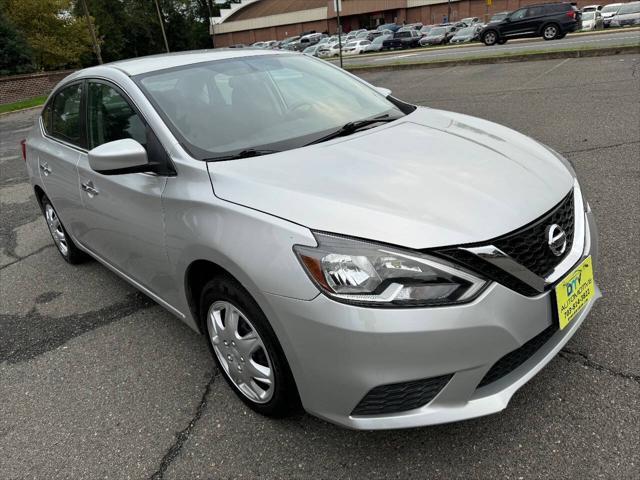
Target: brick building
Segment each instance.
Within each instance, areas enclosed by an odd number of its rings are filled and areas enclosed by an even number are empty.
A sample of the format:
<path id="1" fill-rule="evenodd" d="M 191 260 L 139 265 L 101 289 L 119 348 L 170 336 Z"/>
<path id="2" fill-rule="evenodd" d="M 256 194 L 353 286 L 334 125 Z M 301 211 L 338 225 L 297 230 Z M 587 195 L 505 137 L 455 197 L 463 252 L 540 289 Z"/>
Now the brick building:
<path id="1" fill-rule="evenodd" d="M 276 40 L 310 31 L 334 33 L 338 30 L 333 0 L 235 0 L 230 10 L 222 10 L 222 16 L 213 20 L 214 41 L 217 48 L 239 43 L 250 44 L 257 41 Z M 342 0 L 341 21 L 344 33 L 359 28 L 374 28 L 379 24 L 395 22 L 399 24 L 420 22 L 426 24 L 441 23 L 451 9 L 451 21 L 467 17 L 478 17 L 486 20 L 494 13 L 505 11 L 512 11 L 523 6 L 542 3 L 549 3 L 549 0 L 451 0 L 450 4 L 448 0 Z M 602 4 L 613 3 L 614 0 L 595 2 L 591 0 L 576 0 L 579 7 L 596 3 Z"/>

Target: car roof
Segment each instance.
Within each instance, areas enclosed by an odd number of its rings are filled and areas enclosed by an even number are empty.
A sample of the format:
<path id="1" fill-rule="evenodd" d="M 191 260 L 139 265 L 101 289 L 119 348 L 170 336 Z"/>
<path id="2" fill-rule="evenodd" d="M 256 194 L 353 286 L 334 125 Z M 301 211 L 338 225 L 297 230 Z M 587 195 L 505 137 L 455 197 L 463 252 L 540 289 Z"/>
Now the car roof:
<path id="1" fill-rule="evenodd" d="M 188 51 L 154 55 L 112 62 L 98 66 L 84 69 L 77 72 L 73 76 L 74 78 L 89 75 L 93 69 L 112 68 L 122 71 L 129 76 L 133 76 L 160 70 L 187 65 L 219 60 L 248 57 L 253 56 L 276 55 L 291 54 L 291 52 L 280 52 L 276 50 L 268 50 L 260 49 L 245 48 L 241 49 L 211 49 Z"/>

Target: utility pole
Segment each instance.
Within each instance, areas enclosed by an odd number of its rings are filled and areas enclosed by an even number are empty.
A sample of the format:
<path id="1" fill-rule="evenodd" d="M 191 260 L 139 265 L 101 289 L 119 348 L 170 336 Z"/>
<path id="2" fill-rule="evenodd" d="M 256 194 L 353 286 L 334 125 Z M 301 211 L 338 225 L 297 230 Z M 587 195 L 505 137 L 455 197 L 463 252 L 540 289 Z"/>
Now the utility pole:
<path id="1" fill-rule="evenodd" d="M 94 50 L 99 64 L 103 64 L 100 47 L 96 37 L 94 29 L 91 20 L 86 2 L 86 0 L 81 0 L 83 5 L 84 13 L 90 33 L 93 45 Z"/>
<path id="2" fill-rule="evenodd" d="M 451 20 L 451 0 L 448 0 L 448 8 L 447 21 L 448 23 L 452 23 Z"/>
<path id="3" fill-rule="evenodd" d="M 341 39 L 342 30 L 340 18 L 340 14 L 341 0 L 334 0 L 334 7 L 336 11 L 337 21 L 338 42 L 339 46 L 339 57 L 340 67 L 343 68 L 342 42 Z"/>
<path id="4" fill-rule="evenodd" d="M 213 17 L 211 5 L 211 0 L 206 0 L 206 3 L 208 11 L 208 17 L 210 33 L 211 38 L 212 42 L 212 48 L 215 48 L 215 26 L 212 21 Z"/>
<path id="5" fill-rule="evenodd" d="M 155 0 L 155 4 L 159 21 L 165 46 L 167 53 L 169 53 L 170 52 L 167 39 L 165 32 L 164 25 L 160 9 L 158 2 L 158 0 Z"/>

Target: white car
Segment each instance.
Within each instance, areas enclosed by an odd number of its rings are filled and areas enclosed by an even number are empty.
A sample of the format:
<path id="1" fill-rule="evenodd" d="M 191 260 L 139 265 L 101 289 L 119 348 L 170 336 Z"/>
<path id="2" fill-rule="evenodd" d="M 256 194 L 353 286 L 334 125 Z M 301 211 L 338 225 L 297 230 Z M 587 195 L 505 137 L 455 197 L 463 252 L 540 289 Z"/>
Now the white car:
<path id="1" fill-rule="evenodd" d="M 594 11 L 598 11 L 602 10 L 603 6 L 601 5 L 589 5 L 591 6 L 586 6 L 582 8 L 582 13 L 590 12 Z"/>
<path id="2" fill-rule="evenodd" d="M 600 12 L 603 18 L 604 28 L 609 28 L 612 17 L 617 14 L 618 11 L 623 4 L 624 3 L 615 3 L 609 4 L 604 6 Z"/>
<path id="3" fill-rule="evenodd" d="M 599 30 L 603 28 L 603 21 L 602 16 L 600 11 L 596 10 L 593 10 L 588 12 L 583 12 L 581 20 L 582 22 L 582 26 L 581 31 L 590 31 Z"/>
<path id="4" fill-rule="evenodd" d="M 316 51 L 316 56 L 321 58 L 334 57 L 339 56 L 340 52 L 340 44 L 337 42 L 332 44 L 326 45 L 328 44 L 321 45 L 317 52 Z"/>
<path id="5" fill-rule="evenodd" d="M 351 55 L 362 54 L 369 45 L 371 45 L 371 41 L 367 40 L 355 40 L 347 43 L 343 48 L 343 55 Z"/>

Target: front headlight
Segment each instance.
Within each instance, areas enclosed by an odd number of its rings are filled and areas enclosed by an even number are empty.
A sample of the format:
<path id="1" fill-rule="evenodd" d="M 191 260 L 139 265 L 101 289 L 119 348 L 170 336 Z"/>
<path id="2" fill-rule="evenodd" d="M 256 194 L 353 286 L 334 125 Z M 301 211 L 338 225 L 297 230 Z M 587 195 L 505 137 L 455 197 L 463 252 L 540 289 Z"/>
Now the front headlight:
<path id="1" fill-rule="evenodd" d="M 313 233 L 319 245 L 314 247 L 295 245 L 294 250 L 307 274 L 321 290 L 330 297 L 339 301 L 360 305 L 386 307 L 417 307 L 447 305 L 469 302 L 477 297 L 487 284 L 486 280 L 479 278 L 473 274 L 438 258 L 411 251 L 406 251 L 369 242 L 325 234 Z"/>

